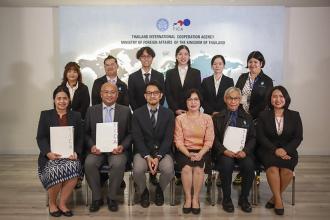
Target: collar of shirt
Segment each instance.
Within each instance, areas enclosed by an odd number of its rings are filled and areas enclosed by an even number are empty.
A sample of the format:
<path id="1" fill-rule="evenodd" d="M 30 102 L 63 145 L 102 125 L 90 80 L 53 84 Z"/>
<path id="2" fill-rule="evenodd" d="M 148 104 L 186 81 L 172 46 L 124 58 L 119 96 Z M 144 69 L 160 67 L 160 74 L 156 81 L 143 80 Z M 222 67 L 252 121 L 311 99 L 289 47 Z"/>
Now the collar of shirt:
<path id="1" fill-rule="evenodd" d="M 157 118 L 159 110 L 159 103 L 156 108 L 157 112 L 156 110 L 155 116 L 157 122 Z M 148 111 L 149 113 L 150 118 L 151 116 L 151 112 L 150 111 L 152 108 L 148 105 L 150 104 L 147 104 Z"/>
<path id="2" fill-rule="evenodd" d="M 108 106 L 104 103 L 102 101 L 102 108 L 103 110 L 107 108 L 112 108 L 114 111 L 115 107 L 115 102 L 113 105 L 109 106 Z"/>
<path id="3" fill-rule="evenodd" d="M 142 76 L 145 81 L 146 76 L 144 75 L 148 73 L 150 74 L 149 77 L 149 81 L 151 78 L 151 69 L 147 72 L 142 68 L 141 67 Z"/>
<path id="4" fill-rule="evenodd" d="M 107 81 L 112 83 L 115 84 L 117 83 L 117 76 L 114 78 L 110 78 L 110 77 L 106 75 L 107 79 Z"/>
<path id="5" fill-rule="evenodd" d="M 178 68 L 179 74 L 186 74 L 188 69 L 188 66 L 183 67 L 179 67 L 178 65 Z"/>
<path id="6" fill-rule="evenodd" d="M 70 95 L 70 100 L 72 100 L 75 92 L 77 90 L 79 82 L 77 82 L 77 84 L 73 87 L 70 86 L 68 82 L 66 84 L 67 89 L 68 88 Z"/>

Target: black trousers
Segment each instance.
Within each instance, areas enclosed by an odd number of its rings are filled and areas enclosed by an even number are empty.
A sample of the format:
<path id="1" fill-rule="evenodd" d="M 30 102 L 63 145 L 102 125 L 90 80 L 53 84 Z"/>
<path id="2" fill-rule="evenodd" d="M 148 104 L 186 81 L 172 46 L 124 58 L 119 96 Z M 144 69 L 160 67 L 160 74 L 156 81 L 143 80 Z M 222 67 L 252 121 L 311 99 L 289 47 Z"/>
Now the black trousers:
<path id="1" fill-rule="evenodd" d="M 235 159 L 222 155 L 218 158 L 217 162 L 217 166 L 216 166 L 220 173 L 221 185 L 223 193 L 223 199 L 227 199 L 231 198 L 231 192 L 232 172 L 233 174 L 235 164 L 239 165 L 240 174 L 242 177 L 241 192 L 240 197 L 244 198 L 248 198 L 250 190 L 251 189 L 255 174 L 254 173 L 254 167 L 255 169 L 254 161 L 251 157 L 247 156 L 245 158 L 241 159 Z"/>

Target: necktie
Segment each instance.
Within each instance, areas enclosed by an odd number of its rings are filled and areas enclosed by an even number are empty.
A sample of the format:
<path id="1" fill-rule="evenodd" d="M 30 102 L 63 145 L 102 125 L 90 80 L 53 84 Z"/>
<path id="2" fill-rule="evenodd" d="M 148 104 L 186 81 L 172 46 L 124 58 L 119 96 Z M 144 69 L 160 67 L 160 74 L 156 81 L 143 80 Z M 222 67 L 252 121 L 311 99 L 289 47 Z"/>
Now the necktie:
<path id="1" fill-rule="evenodd" d="M 152 109 L 150 110 L 151 116 L 151 123 L 153 128 L 157 127 L 156 126 L 156 121 L 155 114 L 157 111 L 157 109 L 153 110 Z"/>
<path id="2" fill-rule="evenodd" d="M 145 75 L 145 84 L 148 84 L 150 81 L 149 76 L 150 78 L 150 73 L 143 74 Z"/>
<path id="3" fill-rule="evenodd" d="M 112 122 L 112 118 L 111 114 L 112 108 L 108 107 L 107 106 L 105 113 L 106 111 L 105 118 L 105 122 L 107 123 L 108 122 Z"/>
<path id="4" fill-rule="evenodd" d="M 236 127 L 237 112 L 237 111 L 234 112 L 230 112 L 230 117 L 229 121 L 230 119 L 230 124 L 228 125 Z"/>

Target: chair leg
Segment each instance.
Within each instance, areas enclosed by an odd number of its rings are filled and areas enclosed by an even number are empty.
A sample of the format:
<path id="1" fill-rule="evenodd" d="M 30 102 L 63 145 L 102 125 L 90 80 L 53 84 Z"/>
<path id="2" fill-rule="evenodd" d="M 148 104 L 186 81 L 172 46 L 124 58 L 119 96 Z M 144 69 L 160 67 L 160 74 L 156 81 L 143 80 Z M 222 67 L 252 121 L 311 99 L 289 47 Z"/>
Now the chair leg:
<path id="1" fill-rule="evenodd" d="M 295 174 L 293 171 L 292 185 L 292 205 L 295 205 Z"/>
<path id="2" fill-rule="evenodd" d="M 216 173 L 217 175 L 216 171 L 212 170 L 211 185 L 211 192 L 210 197 L 211 195 L 211 205 L 214 206 L 215 206 L 216 202 L 216 178 L 217 176 Z"/>
<path id="3" fill-rule="evenodd" d="M 50 206 L 49 205 L 49 195 L 47 191 L 46 192 L 46 207 Z"/>
<path id="4" fill-rule="evenodd" d="M 252 190 L 252 204 L 254 205 L 258 205 L 258 187 L 256 179 L 256 176 L 253 181 Z"/>
<path id="5" fill-rule="evenodd" d="M 132 172 L 130 172 L 129 177 L 129 184 L 128 199 L 128 206 L 133 206 L 134 200 L 134 194 L 135 192 L 134 187 L 134 183 L 133 176 Z"/>
<path id="6" fill-rule="evenodd" d="M 175 177 L 173 177 L 170 183 L 170 204 L 171 206 L 175 206 Z"/>
<path id="7" fill-rule="evenodd" d="M 89 192 L 88 193 L 89 189 L 88 184 L 86 178 L 85 176 L 84 180 L 85 179 L 84 183 L 85 181 L 85 192 L 86 190 L 85 197 L 85 205 L 88 206 Z"/>

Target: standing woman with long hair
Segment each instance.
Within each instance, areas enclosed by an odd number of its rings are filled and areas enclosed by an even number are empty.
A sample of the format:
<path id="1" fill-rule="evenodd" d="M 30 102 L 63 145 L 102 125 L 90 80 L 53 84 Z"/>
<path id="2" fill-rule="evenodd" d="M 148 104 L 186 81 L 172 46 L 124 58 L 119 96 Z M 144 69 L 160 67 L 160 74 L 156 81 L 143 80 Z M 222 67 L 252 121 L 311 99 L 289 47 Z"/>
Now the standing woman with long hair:
<path id="1" fill-rule="evenodd" d="M 61 84 L 67 87 L 70 93 L 71 107 L 73 111 L 77 111 L 81 113 L 82 119 L 84 119 L 87 109 L 90 105 L 90 96 L 88 88 L 82 81 L 82 75 L 80 70 L 80 66 L 75 62 L 68 62 L 65 67 L 63 75 L 62 83 Z"/>

